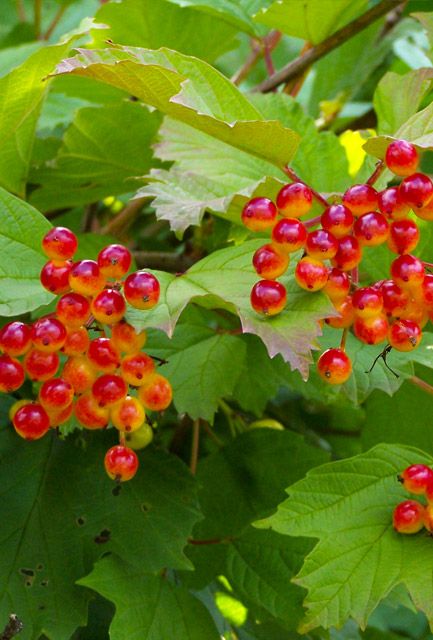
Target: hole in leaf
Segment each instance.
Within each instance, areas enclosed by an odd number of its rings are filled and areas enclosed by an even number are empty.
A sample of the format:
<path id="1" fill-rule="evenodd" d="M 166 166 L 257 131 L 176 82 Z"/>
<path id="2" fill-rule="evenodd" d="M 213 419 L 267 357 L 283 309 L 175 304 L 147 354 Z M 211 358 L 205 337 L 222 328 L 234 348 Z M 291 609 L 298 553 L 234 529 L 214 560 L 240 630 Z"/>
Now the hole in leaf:
<path id="1" fill-rule="evenodd" d="M 30 577 L 34 577 L 35 574 L 33 570 L 32 569 L 22 568 L 18 570 L 21 574 Z"/>
<path id="2" fill-rule="evenodd" d="M 108 542 L 109 542 L 111 535 L 111 531 L 107 529 L 103 529 L 94 539 L 95 544 L 104 544 Z"/>
<path id="3" fill-rule="evenodd" d="M 76 524 L 81 527 L 82 525 L 83 527 L 86 522 L 86 520 L 85 518 L 80 516 L 76 520 Z"/>

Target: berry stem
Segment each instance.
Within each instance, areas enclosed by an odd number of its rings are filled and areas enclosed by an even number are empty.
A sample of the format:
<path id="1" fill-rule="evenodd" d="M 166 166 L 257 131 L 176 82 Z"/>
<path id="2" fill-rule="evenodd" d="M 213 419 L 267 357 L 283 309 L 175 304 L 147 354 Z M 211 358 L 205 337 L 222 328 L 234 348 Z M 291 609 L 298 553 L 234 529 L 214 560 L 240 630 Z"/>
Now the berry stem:
<path id="1" fill-rule="evenodd" d="M 188 538 L 188 544 L 200 546 L 198 545 L 207 545 L 220 544 L 229 543 L 233 541 L 235 539 L 232 537 L 223 537 L 225 538 L 220 538 L 208 539 L 198 540 L 190 538 Z"/>
<path id="2" fill-rule="evenodd" d="M 321 219 L 321 216 L 319 215 L 304 222 L 304 227 L 308 229 L 313 227 L 320 223 Z"/>
<path id="3" fill-rule="evenodd" d="M 381 160 L 376 163 L 376 165 L 375 169 L 371 175 L 365 183 L 371 186 L 377 181 L 377 180 L 383 172 L 385 168 L 385 163 Z"/>
<path id="4" fill-rule="evenodd" d="M 194 475 L 196 474 L 198 458 L 199 449 L 200 429 L 200 420 L 196 419 L 193 423 L 192 444 L 191 450 L 190 467 L 191 474 Z"/>
<path id="5" fill-rule="evenodd" d="M 343 351 L 345 351 L 346 346 L 346 342 L 348 333 L 348 328 L 345 328 L 343 331 L 340 344 L 340 349 Z"/>
<path id="6" fill-rule="evenodd" d="M 358 267 L 355 267 L 351 272 L 351 276 L 352 284 L 356 286 L 358 285 L 359 279 L 359 271 Z"/>
<path id="7" fill-rule="evenodd" d="M 299 182 L 303 184 L 306 184 L 295 172 L 292 168 L 287 165 L 282 169 L 290 179 L 294 182 Z M 311 186 L 307 185 L 318 202 L 320 202 L 325 208 L 329 206 L 328 200 L 318 192 L 314 190 Z"/>
<path id="8" fill-rule="evenodd" d="M 203 427 L 206 433 L 215 443 L 221 449 L 224 445 L 223 441 L 216 435 L 211 427 L 205 422 L 203 422 Z"/>
<path id="9" fill-rule="evenodd" d="M 49 39 L 63 16 L 67 8 L 67 4 L 62 4 L 59 8 L 43 36 L 42 40 L 49 40 Z"/>
<path id="10" fill-rule="evenodd" d="M 151 358 L 157 362 L 158 362 L 158 366 L 161 366 L 168 363 L 168 360 L 162 358 L 149 354 L 148 354 Z"/>
<path id="11" fill-rule="evenodd" d="M 408 381 L 417 386 L 426 392 L 433 395 L 433 386 L 416 376 L 411 376 L 413 377 L 408 378 Z"/>
<path id="12" fill-rule="evenodd" d="M 254 39 L 251 40 L 251 46 L 252 50 L 246 61 L 238 71 L 232 76 L 231 81 L 237 86 L 242 83 L 256 65 L 260 59 L 266 52 L 270 53 L 276 46 L 279 42 L 282 36 L 281 31 L 273 30 L 261 41 Z M 270 73 L 273 75 L 274 71 Z"/>
<path id="13" fill-rule="evenodd" d="M 423 262 L 424 266 L 429 268 L 433 268 L 433 263 L 428 262 L 424 261 Z"/>
<path id="14" fill-rule="evenodd" d="M 24 626 L 22 622 L 16 614 L 10 614 L 8 623 L 7 624 L 3 631 L 0 635 L 0 640 L 11 640 L 17 635 L 21 632 Z"/>

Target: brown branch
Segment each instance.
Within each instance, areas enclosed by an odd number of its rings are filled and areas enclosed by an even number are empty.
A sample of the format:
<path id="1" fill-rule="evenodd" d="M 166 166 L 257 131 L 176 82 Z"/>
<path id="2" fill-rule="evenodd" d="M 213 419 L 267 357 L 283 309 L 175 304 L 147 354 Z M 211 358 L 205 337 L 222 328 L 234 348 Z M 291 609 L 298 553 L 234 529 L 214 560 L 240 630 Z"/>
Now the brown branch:
<path id="1" fill-rule="evenodd" d="M 173 273 L 183 273 L 189 269 L 194 263 L 196 260 L 194 258 L 182 254 L 180 255 L 171 252 L 153 251 L 134 251 L 133 255 L 139 268 L 146 268 L 167 271 Z"/>
<path id="2" fill-rule="evenodd" d="M 197 467 L 199 450 L 200 432 L 200 419 L 193 420 L 193 425 L 192 444 L 191 449 L 190 470 L 192 475 L 196 475 Z"/>
<path id="3" fill-rule="evenodd" d="M 42 38 L 44 40 L 49 40 L 53 32 L 63 16 L 67 8 L 66 4 L 62 5 L 61 5 L 56 13 Z"/>
<path id="4" fill-rule="evenodd" d="M 34 0 L 34 20 L 35 38 L 37 39 L 41 39 L 41 32 L 42 10 L 42 0 Z"/>
<path id="5" fill-rule="evenodd" d="M 263 56 L 268 57 L 273 49 L 276 47 L 282 36 L 281 32 L 275 30 L 267 34 L 263 40 L 252 39 L 252 50 L 246 61 L 238 71 L 232 76 L 231 81 L 236 85 L 241 84 Z"/>
<path id="6" fill-rule="evenodd" d="M 329 37 L 300 56 L 254 88 L 253 91 L 266 93 L 271 91 L 280 85 L 286 83 L 292 79 L 298 77 L 310 66 L 315 62 L 366 28 L 391 10 L 396 8 L 403 3 L 395 0 L 382 0 L 381 2 L 363 14 L 334 33 Z"/>
<path id="7" fill-rule="evenodd" d="M 293 182 L 298 182 L 306 184 L 295 172 L 293 169 L 288 166 L 284 166 L 283 170 Z M 309 186 L 314 198 L 325 207 L 325 208 L 329 206 L 329 202 L 318 192 L 313 189 Z"/>
<path id="8" fill-rule="evenodd" d="M 0 635 L 0 640 L 10 640 L 20 633 L 24 626 L 21 620 L 17 616 L 16 614 L 10 614 L 8 623 L 7 624 L 3 631 Z"/>
<path id="9" fill-rule="evenodd" d="M 100 232 L 104 234 L 110 234 L 116 236 L 125 231 L 135 219 L 143 206 L 150 199 L 146 197 L 139 198 L 132 199 L 115 217 L 113 217 L 110 221 Z"/>
<path id="10" fill-rule="evenodd" d="M 381 160 L 377 162 L 375 169 L 371 176 L 370 176 L 366 182 L 366 184 L 371 185 L 373 185 L 377 180 L 383 172 L 385 169 L 385 163 Z"/>
<path id="11" fill-rule="evenodd" d="M 26 15 L 25 8 L 23 2 L 23 0 L 16 0 L 16 8 L 18 16 L 18 18 L 20 22 L 26 22 Z"/>
<path id="12" fill-rule="evenodd" d="M 426 392 L 433 395 L 433 386 L 416 376 L 411 376 L 413 377 L 408 378 L 408 381 Z"/>

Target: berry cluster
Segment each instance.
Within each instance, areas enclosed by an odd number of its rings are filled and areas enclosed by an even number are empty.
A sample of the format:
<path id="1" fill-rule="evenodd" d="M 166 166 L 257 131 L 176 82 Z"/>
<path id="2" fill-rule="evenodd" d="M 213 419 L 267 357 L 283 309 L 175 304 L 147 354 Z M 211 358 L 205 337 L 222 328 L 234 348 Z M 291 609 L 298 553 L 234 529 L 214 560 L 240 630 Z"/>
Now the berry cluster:
<path id="1" fill-rule="evenodd" d="M 276 203 L 262 197 L 252 199 L 244 206 L 241 219 L 247 228 L 256 232 L 271 230 L 271 241 L 258 249 L 253 256 L 253 268 L 262 279 L 254 285 L 251 294 L 252 308 L 259 313 L 271 316 L 283 311 L 287 301 L 287 290 L 277 279 L 287 271 L 291 253 L 303 250 L 303 255 L 296 264 L 295 279 L 300 287 L 308 292 L 323 291 L 330 299 L 340 316 L 326 319 L 327 324 L 344 332 L 340 348 L 326 350 L 318 360 L 318 374 L 330 384 L 342 384 L 349 378 L 352 368 L 351 361 L 345 351 L 345 337 L 349 327 L 360 341 L 374 346 L 388 340 L 388 350 L 411 351 L 420 343 L 423 327 L 429 318 L 433 319 L 433 275 L 426 272 L 426 264 L 412 254 L 420 239 L 420 232 L 414 217 L 433 221 L 433 184 L 429 177 L 417 171 L 419 160 L 418 150 L 411 144 L 402 140 L 395 140 L 387 147 L 385 165 L 397 176 L 403 178 L 400 184 L 377 193 L 371 183 L 379 172 L 374 173 L 369 182 L 352 186 L 332 204 L 300 181 L 285 185 L 278 193 Z M 358 270 L 365 248 L 385 244 L 397 256 L 392 263 L 389 278 L 364 287 L 358 287 Z M 315 198 L 324 208 L 322 214 L 303 223 L 298 219 L 310 212 Z"/>
<path id="2" fill-rule="evenodd" d="M 101 250 L 96 261 L 91 260 L 71 261 L 78 247 L 77 237 L 67 228 L 57 227 L 50 230 L 42 240 L 42 247 L 49 260 L 42 269 L 40 279 L 46 289 L 58 296 L 55 312 L 40 318 L 30 325 L 17 320 L 6 324 L 0 331 L 0 392 L 13 393 L 23 385 L 26 375 L 37 387 L 37 401 L 19 399 L 11 408 L 10 417 L 16 432 L 26 440 L 35 440 L 67 421 L 74 414 L 79 423 L 86 429 L 104 429 L 111 423 L 119 432 L 119 444 L 108 451 L 105 458 L 105 467 L 109 476 L 119 481 L 130 480 L 138 470 L 138 459 L 134 449 L 141 448 L 151 441 L 153 432 L 146 418 L 146 410 L 161 411 L 171 403 L 172 391 L 168 380 L 156 372 L 154 360 L 142 350 L 146 340 L 145 331 L 138 332 L 125 320 L 126 302 L 139 309 L 149 309 L 157 304 L 160 292 L 159 281 L 151 274 L 140 270 L 125 277 L 131 266 L 131 255 L 127 248 L 113 243 Z"/>
<path id="3" fill-rule="evenodd" d="M 428 466 L 421 464 L 415 464 L 406 468 L 398 478 L 408 492 L 420 496 L 424 496 L 427 502 L 427 506 L 416 500 L 406 500 L 400 503 L 395 507 L 393 515 L 393 526 L 397 532 L 405 534 L 413 534 L 418 532 L 425 527 L 431 533 L 433 533 L 433 470 Z"/>

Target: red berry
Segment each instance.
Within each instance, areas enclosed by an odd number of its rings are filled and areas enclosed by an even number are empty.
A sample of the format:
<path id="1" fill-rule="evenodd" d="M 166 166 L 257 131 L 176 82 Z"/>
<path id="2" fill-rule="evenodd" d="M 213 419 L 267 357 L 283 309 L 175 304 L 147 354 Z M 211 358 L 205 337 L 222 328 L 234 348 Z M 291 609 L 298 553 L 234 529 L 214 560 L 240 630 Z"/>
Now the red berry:
<path id="1" fill-rule="evenodd" d="M 141 403 L 136 397 L 127 396 L 123 400 L 115 405 L 110 411 L 111 421 L 114 427 L 121 431 L 129 433 L 136 431 L 144 424 L 146 417 L 143 405 Z"/>
<path id="2" fill-rule="evenodd" d="M 128 355 L 123 358 L 121 364 L 121 374 L 125 381 L 129 384 L 136 387 L 140 386 L 146 383 L 151 375 L 154 373 L 155 367 L 153 359 L 145 353 L 135 353 L 137 354 Z"/>
<path id="3" fill-rule="evenodd" d="M 71 403 L 64 408 L 59 410 L 47 410 L 47 415 L 48 413 L 50 423 L 50 427 L 53 428 L 57 427 L 66 422 L 70 419 L 73 413 L 74 405 L 72 401 Z"/>
<path id="4" fill-rule="evenodd" d="M 389 144 L 386 151 L 385 160 L 387 167 L 395 174 L 399 176 L 407 176 L 415 172 L 418 166 L 419 158 L 416 148 L 410 143 L 403 140 L 395 140 Z"/>
<path id="5" fill-rule="evenodd" d="M 318 260 L 308 257 L 303 257 L 298 263 L 295 270 L 295 277 L 296 281 L 300 287 L 308 291 L 314 292 L 324 288 L 328 279 L 328 270 L 324 263 Z"/>
<path id="6" fill-rule="evenodd" d="M 387 338 L 388 332 L 388 322 L 385 315 L 381 314 L 381 315 L 365 318 L 359 317 L 355 319 L 353 326 L 354 335 L 361 341 L 370 345 L 375 345 L 381 343 Z"/>
<path id="7" fill-rule="evenodd" d="M 428 504 L 426 508 L 425 507 L 423 522 L 424 520 L 424 525 L 429 532 L 432 533 L 433 531 L 433 509 L 432 504 Z"/>
<path id="8" fill-rule="evenodd" d="M 124 284 L 124 294 L 127 301 L 131 306 L 140 309 L 151 309 L 157 304 L 160 294 L 160 286 L 158 280 L 153 274 L 141 271 L 132 274 L 127 277 Z"/>
<path id="9" fill-rule="evenodd" d="M 402 502 L 395 507 L 393 514 L 393 525 L 395 530 L 400 533 L 407 534 L 413 534 L 418 532 L 423 528 L 424 524 L 425 509 L 423 505 L 414 500 L 407 500 Z"/>
<path id="10" fill-rule="evenodd" d="M 72 403 L 74 394 L 74 390 L 71 384 L 67 381 L 61 378 L 53 378 L 44 382 L 39 393 L 39 400 L 42 406 L 48 411 L 62 410 Z"/>
<path id="11" fill-rule="evenodd" d="M 146 384 L 140 387 L 138 392 L 138 396 L 145 408 L 154 411 L 161 411 L 166 409 L 170 404 L 172 400 L 172 389 L 168 380 L 162 375 L 156 373 L 147 380 Z"/>
<path id="12" fill-rule="evenodd" d="M 0 357 L 0 392 L 7 393 L 15 391 L 21 387 L 24 382 L 25 376 L 24 369 L 21 363 L 16 359 L 6 354 L 1 356 Z"/>
<path id="13" fill-rule="evenodd" d="M 82 426 L 88 429 L 102 429 L 108 426 L 110 416 L 109 409 L 104 407 L 100 407 L 93 395 L 90 391 L 85 391 L 77 400 L 74 408 L 75 416 Z"/>
<path id="14" fill-rule="evenodd" d="M 77 356 L 73 357 L 69 357 L 64 366 L 62 373 L 62 377 L 70 383 L 74 389 L 76 394 L 78 395 L 90 389 L 96 378 L 96 371 L 87 358 L 82 356 Z"/>
<path id="15" fill-rule="evenodd" d="M 410 207 L 402 201 L 398 187 L 391 187 L 386 189 L 378 194 L 378 205 L 382 214 L 394 220 L 399 220 L 407 218 L 410 210 Z"/>
<path id="16" fill-rule="evenodd" d="M 275 244 L 284 251 L 288 253 L 294 252 L 304 247 L 307 236 L 307 231 L 302 222 L 295 218 L 284 218 L 277 222 L 272 231 L 272 239 Z"/>
<path id="17" fill-rule="evenodd" d="M 97 378 L 92 387 L 92 393 L 100 407 L 111 406 L 125 398 L 127 394 L 127 384 L 120 376 L 111 374 L 105 374 Z"/>
<path id="18" fill-rule="evenodd" d="M 138 468 L 138 457 L 132 449 L 121 445 L 117 445 L 108 450 L 105 456 L 104 463 L 107 474 L 110 478 L 120 482 L 127 481 L 134 477 Z"/>
<path id="19" fill-rule="evenodd" d="M 370 212 L 361 216 L 355 221 L 354 228 L 354 234 L 361 246 L 377 246 L 385 242 L 389 234 L 389 225 L 384 216 L 378 212 Z"/>
<path id="20" fill-rule="evenodd" d="M 254 285 L 251 292 L 251 305 L 256 312 L 267 315 L 275 315 L 281 312 L 285 307 L 287 300 L 287 295 L 285 287 L 279 282 L 271 280 L 261 280 Z"/>
<path id="21" fill-rule="evenodd" d="M 407 352 L 411 351 L 419 345 L 422 337 L 422 332 L 420 326 L 411 320 L 403 319 L 393 323 L 389 329 L 388 338 L 390 345 L 398 351 Z"/>
<path id="22" fill-rule="evenodd" d="M 87 298 L 80 294 L 71 292 L 62 296 L 58 301 L 56 307 L 56 313 L 57 317 L 66 327 L 77 328 L 83 325 L 88 321 L 90 314 L 90 304 Z"/>
<path id="23" fill-rule="evenodd" d="M 35 440 L 40 438 L 48 432 L 50 425 L 49 416 L 43 407 L 37 403 L 28 403 L 18 409 L 13 418 L 13 425 L 17 433 L 23 438 L 27 440 Z"/>
<path id="24" fill-rule="evenodd" d="M 429 309 L 433 309 L 433 274 L 426 274 L 423 281 L 422 286 L 422 300 L 423 304 Z"/>
<path id="25" fill-rule="evenodd" d="M 388 248 L 395 253 L 402 254 L 409 253 L 418 245 L 420 234 L 418 227 L 414 221 L 410 219 L 405 219 L 401 220 L 395 221 L 390 225 L 390 232 L 388 240 Z"/>
<path id="26" fill-rule="evenodd" d="M 38 381 L 45 381 L 55 376 L 59 367 L 60 363 L 58 354 L 54 352 L 41 351 L 37 349 L 32 349 L 26 353 L 23 363 L 25 371 L 31 380 Z"/>
<path id="27" fill-rule="evenodd" d="M 109 325 L 119 322 L 123 317 L 126 311 L 126 304 L 123 295 L 118 291 L 114 289 L 103 289 L 93 300 L 91 304 L 91 311 L 95 319 L 99 322 Z"/>
<path id="28" fill-rule="evenodd" d="M 309 187 L 303 183 L 299 182 L 296 182 L 286 185 L 278 192 L 276 203 L 281 214 L 287 217 L 299 218 L 309 212 L 312 207 L 313 199 L 313 194 Z"/>
<path id="29" fill-rule="evenodd" d="M 123 277 L 128 271 L 131 265 L 132 258 L 129 250 L 121 244 L 111 244 L 101 250 L 98 255 L 97 260 L 101 273 L 107 278 L 111 278 L 118 279 Z"/>
<path id="30" fill-rule="evenodd" d="M 323 291 L 334 302 L 343 300 L 349 293 L 350 289 L 350 280 L 347 273 L 336 268 L 332 268 L 328 270 L 328 279 Z"/>
<path id="31" fill-rule="evenodd" d="M 404 254 L 394 260 L 391 265 L 391 275 L 394 281 L 404 290 L 418 289 L 422 284 L 425 276 L 425 271 L 423 263 L 417 258 L 408 254 Z"/>
<path id="32" fill-rule="evenodd" d="M 44 252 L 50 260 L 60 261 L 64 261 L 72 258 L 76 251 L 78 246 L 78 240 L 74 233 L 65 227 L 54 227 L 45 235 L 42 241 L 42 247 Z"/>
<path id="33" fill-rule="evenodd" d="M 257 274 L 263 278 L 270 279 L 274 279 L 285 273 L 289 263 L 289 257 L 287 254 L 283 253 L 271 244 L 266 244 L 255 251 L 252 261 L 253 266 Z"/>
<path id="34" fill-rule="evenodd" d="M 352 230 L 354 219 L 353 215 L 349 208 L 341 204 L 336 204 L 326 208 L 321 217 L 321 224 L 324 229 L 330 232 L 338 239 L 348 235 Z"/>
<path id="35" fill-rule="evenodd" d="M 275 220 L 277 215 L 277 210 L 275 205 L 270 199 L 258 197 L 251 200 L 244 206 L 242 213 L 242 221 L 245 226 L 252 231 L 263 231 L 273 226 Z"/>
<path id="36" fill-rule="evenodd" d="M 116 348 L 121 352 L 130 354 L 138 352 L 145 345 L 146 339 L 146 332 L 143 330 L 137 333 L 133 326 L 132 326 L 123 320 L 117 324 L 113 325 L 111 339 Z"/>
<path id="37" fill-rule="evenodd" d="M 41 283 L 45 289 L 56 295 L 60 295 L 69 291 L 70 290 L 69 277 L 72 267 L 72 261 L 67 261 L 60 263 L 49 261 L 44 266 L 41 271 L 40 278 Z"/>
<path id="38" fill-rule="evenodd" d="M 91 364 L 97 369 L 108 373 L 113 372 L 120 366 L 120 354 L 114 344 L 109 338 L 102 337 L 92 340 L 90 343 L 87 356 Z"/>
<path id="39" fill-rule="evenodd" d="M 415 209 L 415 213 L 418 218 L 428 221 L 432 221 L 433 219 L 433 199 L 425 206 L 421 208 Z"/>
<path id="40" fill-rule="evenodd" d="M 351 296 L 346 296 L 346 298 L 334 304 L 336 311 L 338 311 L 340 315 L 339 317 L 331 317 L 326 319 L 326 323 L 330 326 L 337 329 L 341 329 L 350 327 L 353 323 L 355 316 Z"/>
<path id="41" fill-rule="evenodd" d="M 414 464 L 406 468 L 399 476 L 399 480 L 403 485 L 405 489 L 411 493 L 418 495 L 422 495 L 426 493 L 427 487 L 433 483 L 433 472 L 431 468 L 423 464 Z"/>
<path id="42" fill-rule="evenodd" d="M 404 309 L 400 315 L 400 320 L 410 320 L 416 323 L 422 328 L 424 327 L 428 320 L 429 314 L 428 309 L 422 306 L 422 304 L 417 303 L 415 299 L 410 299 L 406 309 Z"/>
<path id="43" fill-rule="evenodd" d="M 427 206 L 433 198 L 433 184 L 429 177 L 421 173 L 414 173 L 403 180 L 400 186 L 400 196 L 402 201 L 414 209 L 419 209 Z"/>
<path id="44" fill-rule="evenodd" d="M 317 370 L 322 379 L 328 383 L 333 385 L 342 384 L 348 380 L 352 371 L 352 365 L 350 359 L 342 349 L 336 348 L 331 348 L 322 353 L 317 363 Z"/>
<path id="45" fill-rule="evenodd" d="M 309 233 L 307 237 L 306 246 L 306 253 L 312 258 L 319 260 L 324 260 L 332 258 L 336 255 L 338 248 L 338 242 L 335 236 L 329 231 L 323 229 L 319 229 Z"/>
<path id="46" fill-rule="evenodd" d="M 61 350 L 65 355 L 70 356 L 77 356 L 82 355 L 86 353 L 89 347 L 90 343 L 90 339 L 88 333 L 85 327 L 81 327 L 76 329 L 67 330 L 67 334 L 65 342 Z"/>
<path id="47" fill-rule="evenodd" d="M 4 325 L 0 331 L 0 350 L 11 356 L 20 356 L 27 352 L 31 346 L 31 330 L 29 326 L 19 321 L 14 321 Z"/>
<path id="48" fill-rule="evenodd" d="M 356 267 L 360 262 L 362 258 L 362 250 L 357 239 L 352 236 L 345 236 L 339 240 L 339 245 L 337 253 L 331 262 L 333 266 L 345 271 L 350 271 Z"/>
<path id="49" fill-rule="evenodd" d="M 369 318 L 370 317 L 376 316 L 382 312 L 383 306 L 383 297 L 381 291 L 371 287 L 364 287 L 358 289 L 353 293 L 352 298 L 354 310 L 357 317 Z"/>
<path id="50" fill-rule="evenodd" d="M 39 351 L 52 352 L 60 350 L 64 344 L 67 334 L 65 326 L 60 321 L 55 318 L 50 316 L 46 316 L 41 318 L 34 322 L 31 328 L 31 335 L 33 344 Z"/>
<path id="51" fill-rule="evenodd" d="M 100 270 L 97 262 L 92 260 L 82 260 L 73 264 L 69 277 L 69 284 L 71 289 L 76 292 L 86 296 L 94 296 L 100 292 L 105 286 L 106 280 Z"/>
<path id="52" fill-rule="evenodd" d="M 406 292 L 405 292 L 392 280 L 387 280 L 382 283 L 380 289 L 383 299 L 383 309 L 387 315 L 397 318 L 405 311 L 409 303 L 409 298 Z"/>
<path id="53" fill-rule="evenodd" d="M 358 216 L 375 210 L 378 205 L 378 195 L 375 189 L 369 185 L 365 184 L 360 184 L 351 186 L 344 194 L 342 200 L 343 204 L 356 216 Z"/>

